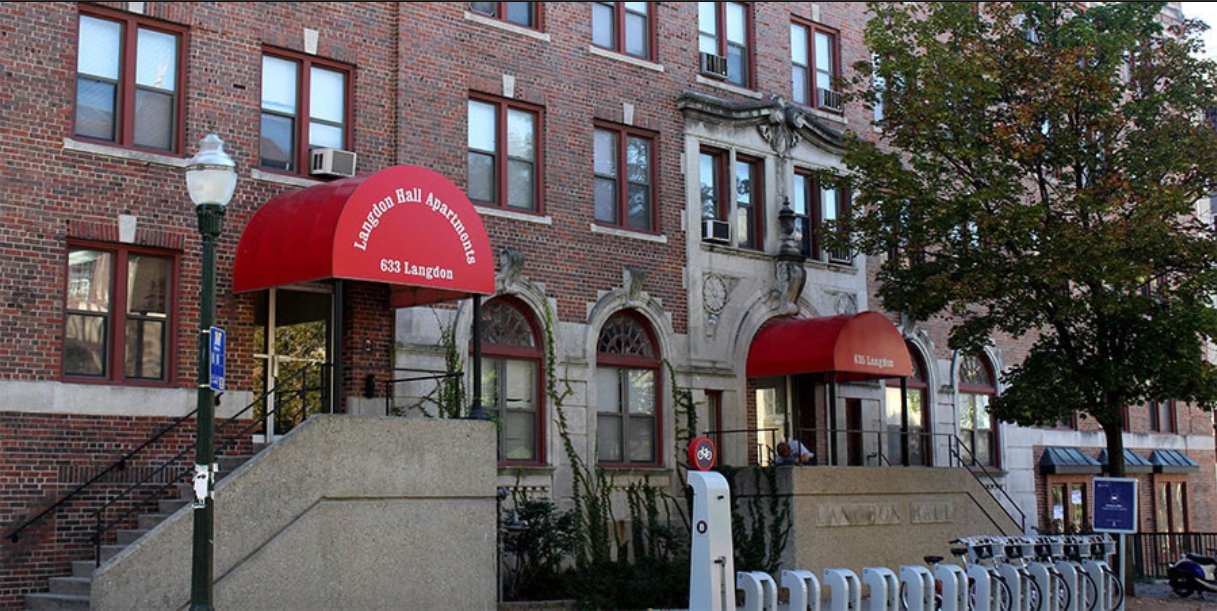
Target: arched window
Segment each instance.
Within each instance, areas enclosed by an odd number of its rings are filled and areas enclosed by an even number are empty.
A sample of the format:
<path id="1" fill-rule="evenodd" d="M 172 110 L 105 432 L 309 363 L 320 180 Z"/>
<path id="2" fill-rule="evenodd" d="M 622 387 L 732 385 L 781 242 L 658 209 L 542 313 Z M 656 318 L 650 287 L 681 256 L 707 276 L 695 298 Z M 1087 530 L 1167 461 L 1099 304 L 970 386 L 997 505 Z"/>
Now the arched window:
<path id="1" fill-rule="evenodd" d="M 659 463 L 657 449 L 661 438 L 659 388 L 660 360 L 653 335 L 647 322 L 634 313 L 623 311 L 613 315 L 602 328 L 597 345 L 596 382 L 598 462 L 608 464 L 642 464 L 653 465 Z"/>
<path id="2" fill-rule="evenodd" d="M 987 359 L 979 355 L 965 355 L 959 365 L 958 408 L 960 435 L 965 451 L 962 457 L 966 464 L 975 463 L 986 466 L 996 466 L 996 428 L 989 412 L 989 404 L 996 391 L 995 378 Z"/>
<path id="3" fill-rule="evenodd" d="M 906 345 L 911 358 L 912 374 L 905 381 L 907 408 L 908 465 L 926 466 L 931 465 L 931 447 L 929 434 L 928 390 L 929 386 L 924 363 L 919 350 L 911 345 Z M 904 457 L 905 418 L 902 410 L 900 382 L 899 378 L 886 380 L 885 416 L 888 433 L 888 446 L 885 450 L 891 464 L 905 464 Z"/>
<path id="4" fill-rule="evenodd" d="M 511 298 L 497 298 L 481 307 L 482 357 L 482 407 L 498 421 L 498 459 L 500 463 L 521 464 L 540 464 L 544 462 L 544 431 L 542 377 L 543 352 L 536 323 L 520 303 Z"/>

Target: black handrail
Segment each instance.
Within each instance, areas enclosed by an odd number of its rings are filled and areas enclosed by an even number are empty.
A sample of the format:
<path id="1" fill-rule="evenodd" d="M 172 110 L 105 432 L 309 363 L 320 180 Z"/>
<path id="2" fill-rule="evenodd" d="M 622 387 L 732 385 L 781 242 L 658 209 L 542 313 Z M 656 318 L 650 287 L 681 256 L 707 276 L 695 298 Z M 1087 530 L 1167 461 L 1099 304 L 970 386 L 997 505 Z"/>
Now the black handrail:
<path id="1" fill-rule="evenodd" d="M 393 368 L 392 372 L 405 372 L 427 374 L 425 375 L 389 379 L 384 382 L 385 415 L 389 415 L 393 413 L 392 401 L 393 397 L 392 389 L 394 384 L 406 382 L 412 382 L 428 380 L 441 380 L 449 378 L 463 376 L 463 370 L 450 371 L 426 369 L 406 368 Z"/>
<path id="2" fill-rule="evenodd" d="M 116 470 L 125 470 L 128 464 L 139 454 L 195 416 L 197 412 L 195 408 L 166 427 L 65 495 L 4 535 L 4 539 L 14 543 L 19 542 L 21 533 L 70 501 Z M 102 535 L 152 500 L 160 498 L 155 495 L 136 503 L 117 518 L 107 523 L 103 523 L 104 511 L 119 501 L 126 498 L 194 450 L 192 446 L 179 452 L 149 474 L 127 488 L 93 511 L 95 524 L 94 541 L 97 562 L 100 562 L 100 550 Z M 305 374 L 310 368 L 306 367 L 279 381 L 276 387 L 264 393 L 236 414 L 226 420 L 216 430 L 222 429 L 235 421 L 284 385 Z M 252 425 L 233 435 L 220 439 L 217 444 L 219 446 L 230 442 L 241 434 L 250 430 L 259 423 L 255 421 Z M 189 470 L 183 469 L 181 473 L 172 478 L 160 488 L 163 489 L 180 481 Z M 333 366 L 328 364 L 317 364 L 323 368 Z M 310 389 L 302 389 L 294 392 L 303 393 Z M 266 416 L 275 413 L 273 408 Z"/>
<path id="3" fill-rule="evenodd" d="M 140 480 L 130 486 L 93 511 L 95 529 L 93 539 L 95 551 L 95 563 L 100 566 L 101 559 L 101 541 L 106 532 L 125 521 L 142 508 L 160 497 L 157 493 L 184 480 L 191 470 L 185 467 L 142 501 L 136 502 L 109 522 L 103 522 L 106 510 L 129 496 L 182 459 L 195 452 L 193 447 L 187 447 L 165 461 L 162 465 Z M 324 388 L 304 388 L 285 393 L 279 389 L 299 377 L 307 379 L 307 375 L 313 365 L 325 369 L 329 364 L 317 363 L 308 365 L 278 381 L 275 387 L 256 398 L 244 408 L 217 426 L 217 432 L 237 421 L 250 410 L 273 394 L 280 396 L 287 394 L 301 394 L 311 391 L 324 390 Z M 217 447 L 222 447 L 231 442 L 260 425 L 262 421 L 254 420 L 248 425 L 234 434 L 217 438 Z M 272 416 L 277 409 L 277 406 L 265 413 L 264 418 Z M 173 426 L 181 424 L 179 420 Z"/>
<path id="4" fill-rule="evenodd" d="M 998 503 L 1009 517 L 1019 525 L 1023 533 L 1027 533 L 1027 520 L 1026 515 L 1003 487 L 996 485 L 992 487 L 986 486 L 977 474 L 978 470 L 991 480 L 996 483 L 996 476 L 990 473 L 988 468 L 977 460 L 970 450 L 957 435 L 951 434 L 949 448 L 951 455 L 958 460 L 960 466 L 965 468 L 981 486 L 985 488 Z M 1002 502 L 993 491 L 993 488 L 1000 491 L 1007 503 Z M 962 455 L 961 449 L 967 452 L 970 464 L 965 462 Z M 1011 508 L 1018 514 L 1017 519 Z"/>

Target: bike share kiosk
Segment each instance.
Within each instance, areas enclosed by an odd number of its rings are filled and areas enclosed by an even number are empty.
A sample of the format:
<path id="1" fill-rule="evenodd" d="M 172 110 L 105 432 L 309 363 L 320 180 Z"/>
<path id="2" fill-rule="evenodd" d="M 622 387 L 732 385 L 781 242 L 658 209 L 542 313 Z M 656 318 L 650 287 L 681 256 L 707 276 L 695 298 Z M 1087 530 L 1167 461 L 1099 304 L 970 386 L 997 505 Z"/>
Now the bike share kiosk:
<path id="1" fill-rule="evenodd" d="M 689 601 L 690 609 L 713 611 L 735 611 L 735 592 L 731 519 L 731 502 L 729 486 L 722 474 L 709 471 L 715 461 L 715 447 L 710 439 L 703 437 L 692 440 L 688 450 L 689 464 L 688 483 L 693 491 L 692 530 Z"/>

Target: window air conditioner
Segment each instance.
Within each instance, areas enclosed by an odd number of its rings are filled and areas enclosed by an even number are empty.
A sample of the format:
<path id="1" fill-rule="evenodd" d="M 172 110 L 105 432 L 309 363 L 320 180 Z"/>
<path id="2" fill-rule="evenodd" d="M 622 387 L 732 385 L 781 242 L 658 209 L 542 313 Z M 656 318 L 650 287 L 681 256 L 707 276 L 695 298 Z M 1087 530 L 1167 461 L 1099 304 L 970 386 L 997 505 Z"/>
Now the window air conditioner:
<path id="1" fill-rule="evenodd" d="M 703 74 L 717 78 L 724 79 L 728 77 L 728 63 L 726 57 L 704 52 L 700 52 L 700 69 Z"/>
<path id="2" fill-rule="evenodd" d="M 822 88 L 818 88 L 819 102 L 819 106 L 823 109 L 842 113 L 843 109 L 842 96 L 841 92 Z"/>
<path id="3" fill-rule="evenodd" d="M 713 219 L 703 219 L 703 241 L 721 243 L 725 244 L 730 242 L 730 225 L 724 221 Z"/>
<path id="4" fill-rule="evenodd" d="M 356 153 L 332 148 L 319 148 L 311 150 L 310 175 L 321 176 L 351 177 L 355 175 L 356 167 Z"/>

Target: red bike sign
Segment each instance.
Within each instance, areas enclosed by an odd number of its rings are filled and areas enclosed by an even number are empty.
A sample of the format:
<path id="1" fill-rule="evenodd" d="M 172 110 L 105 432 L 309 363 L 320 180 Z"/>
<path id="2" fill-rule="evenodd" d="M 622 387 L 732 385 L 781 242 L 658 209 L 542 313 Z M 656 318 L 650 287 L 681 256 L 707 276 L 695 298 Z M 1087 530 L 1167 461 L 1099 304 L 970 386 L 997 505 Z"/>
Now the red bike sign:
<path id="1" fill-rule="evenodd" d="M 713 467 L 716 459 L 716 451 L 713 441 L 703 436 L 692 440 L 689 445 L 688 450 L 688 455 L 690 468 L 700 471 L 707 471 Z"/>

